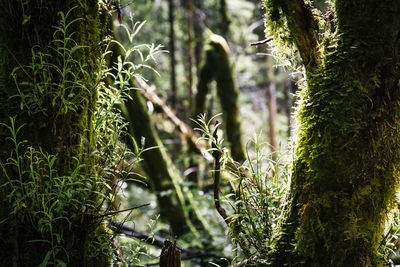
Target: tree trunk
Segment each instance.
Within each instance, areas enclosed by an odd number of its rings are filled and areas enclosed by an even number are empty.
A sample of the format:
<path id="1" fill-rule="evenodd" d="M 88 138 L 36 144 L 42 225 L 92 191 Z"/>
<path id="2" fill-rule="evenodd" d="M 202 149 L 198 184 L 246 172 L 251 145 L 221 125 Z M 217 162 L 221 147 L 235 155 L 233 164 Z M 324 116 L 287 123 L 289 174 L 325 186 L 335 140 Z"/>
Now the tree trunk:
<path id="1" fill-rule="evenodd" d="M 17 148 L 8 138 L 10 133 L 6 126 L 0 128 L 0 156 L 2 167 L 0 178 L 1 189 L 0 228 L 1 245 L 0 252 L 0 266 L 37 266 L 41 263 L 52 265 L 64 263 L 69 266 L 109 266 L 107 237 L 100 219 L 93 219 L 100 214 L 98 195 L 88 189 L 86 184 L 97 175 L 94 158 L 89 156 L 96 149 L 95 116 L 97 99 L 96 74 L 102 65 L 99 59 L 102 53 L 100 44 L 108 30 L 104 26 L 109 18 L 100 14 L 97 1 L 81 1 L 75 6 L 76 1 L 17 1 L 1 0 L 0 33 L 0 122 L 10 125 L 9 117 L 15 117 L 16 127 L 24 124 L 17 137 L 18 142 L 26 141 L 26 145 L 21 145 Z M 71 177 L 75 177 L 75 187 L 70 186 Z M 73 45 L 85 46 L 73 51 Z M 69 23 L 68 28 L 64 27 L 62 21 Z M 64 20 L 58 11 L 67 16 Z M 68 190 L 69 200 L 64 198 Z M 105 251 L 96 252 L 96 247 Z M 55 184 L 65 186 L 63 190 Z M 11 159 L 17 160 L 9 165 Z M 51 26 L 59 26 L 59 30 Z"/>
<path id="2" fill-rule="evenodd" d="M 297 112 L 298 128 L 290 190 L 286 207 L 270 250 L 268 259 L 271 266 L 384 266 L 382 258 L 378 251 L 383 234 L 388 211 L 392 208 L 398 186 L 400 155 L 399 129 L 400 93 L 399 45 L 400 1 L 356 1 L 336 0 L 338 31 L 330 46 L 326 46 L 325 54 L 319 54 L 314 37 L 311 13 L 302 1 L 287 1 L 273 5 L 267 2 L 268 17 L 270 22 L 279 19 L 287 19 L 293 40 L 305 65 L 307 86 L 302 90 L 300 103 Z"/>
<path id="3" fill-rule="evenodd" d="M 177 95 L 176 74 L 176 67 L 175 46 L 175 42 L 174 21 L 174 8 L 175 10 L 174 0 L 168 0 L 169 8 L 169 36 L 170 38 L 169 43 L 170 65 L 171 71 L 170 76 L 171 94 L 172 92 L 171 99 L 171 106 L 175 109 L 176 107 L 177 99 Z"/>
<path id="4" fill-rule="evenodd" d="M 193 55 L 194 33 L 194 23 L 195 9 L 192 0 L 186 0 L 185 3 L 186 12 L 187 20 L 187 40 L 186 44 L 187 50 L 187 78 L 188 82 L 187 83 L 189 95 L 188 97 L 189 99 L 189 114 L 192 114 L 193 100 L 193 61 L 194 55 Z"/>
<path id="5" fill-rule="evenodd" d="M 175 190 L 179 179 L 171 170 L 171 163 L 166 153 L 163 145 L 157 134 L 147 110 L 146 102 L 138 90 L 132 90 L 131 95 L 133 100 L 126 102 L 124 110 L 124 115 L 130 124 L 129 128 L 132 135 L 135 139 L 138 146 L 144 145 L 144 148 L 153 148 L 140 155 L 144 159 L 141 163 L 144 170 L 149 177 L 149 181 L 152 191 L 156 194 L 160 212 L 161 218 L 167 221 L 175 234 L 179 236 L 190 230 L 187 226 L 183 204 L 180 198 Z"/>
<path id="6" fill-rule="evenodd" d="M 219 10 L 221 18 L 220 27 L 221 31 L 221 35 L 225 37 L 225 39 L 229 31 L 229 27 L 231 22 L 228 16 L 226 0 L 220 0 L 220 5 Z"/>
<path id="7" fill-rule="evenodd" d="M 204 39 L 203 34 L 205 26 L 204 23 L 205 18 L 205 14 L 202 10 L 203 4 L 203 0 L 193 0 L 194 8 L 194 30 L 195 42 L 195 46 L 194 50 L 195 50 L 194 56 L 195 54 L 195 62 L 197 70 L 199 70 L 202 61 L 203 49 L 203 45 Z"/>
<path id="8" fill-rule="evenodd" d="M 209 85 L 211 81 L 215 79 L 217 83 L 217 92 L 224 114 L 227 140 L 230 144 L 232 157 L 238 161 L 245 161 L 245 156 L 241 138 L 241 134 L 239 116 L 239 104 L 238 106 L 239 89 L 237 88 L 232 68 L 229 57 L 229 48 L 225 40 L 220 36 L 211 33 L 205 51 L 205 55 L 204 62 L 199 72 L 198 87 L 196 98 L 194 118 L 196 119 L 199 114 L 204 113 L 206 96 L 209 92 Z"/>

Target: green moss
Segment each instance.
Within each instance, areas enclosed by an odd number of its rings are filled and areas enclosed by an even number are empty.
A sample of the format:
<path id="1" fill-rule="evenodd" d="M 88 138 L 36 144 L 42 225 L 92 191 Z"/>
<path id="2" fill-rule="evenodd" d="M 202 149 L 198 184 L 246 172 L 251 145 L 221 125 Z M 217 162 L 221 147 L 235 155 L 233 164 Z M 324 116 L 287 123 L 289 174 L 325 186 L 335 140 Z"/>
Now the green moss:
<path id="1" fill-rule="evenodd" d="M 197 118 L 200 113 L 204 113 L 206 96 L 209 91 L 209 86 L 212 80 L 215 80 L 217 84 L 217 92 L 224 114 L 227 139 L 231 146 L 231 154 L 234 159 L 240 161 L 244 161 L 246 157 L 245 156 L 243 146 L 241 139 L 241 134 L 239 116 L 239 106 L 238 104 L 239 90 L 236 84 L 232 67 L 229 57 L 229 49 L 228 45 L 223 37 L 209 32 L 208 35 L 208 40 L 205 49 L 204 61 L 200 69 L 198 87 L 194 114 L 193 118 Z"/>
<path id="2" fill-rule="evenodd" d="M 179 178 L 171 170 L 171 162 L 169 162 L 163 145 L 157 134 L 151 119 L 147 111 L 147 107 L 143 98 L 137 90 L 132 90 L 131 94 L 133 101 L 128 101 L 125 105 L 123 110 L 125 117 L 129 123 L 130 132 L 135 139 L 137 144 L 142 144 L 144 139 L 144 148 L 154 148 L 147 151 L 142 155 L 143 159 L 142 166 L 144 170 L 150 178 L 149 182 L 152 189 L 156 193 L 162 219 L 168 221 L 175 235 L 181 235 L 189 230 L 185 215 L 184 206 L 185 204 L 179 183 Z M 165 193 L 172 189 L 175 193 L 169 194 Z"/>
<path id="3" fill-rule="evenodd" d="M 400 76 L 398 59 L 393 56 L 393 40 L 400 25 L 399 17 L 388 9 L 398 10 L 399 6 L 384 2 L 377 5 L 375 1 L 336 1 L 337 14 L 339 27 L 337 46 L 333 52 L 325 54 L 319 66 L 306 73 L 307 84 L 300 93 L 300 102 L 297 108 L 297 118 L 298 124 L 292 180 L 289 202 L 272 244 L 273 249 L 269 255 L 271 265 L 280 267 L 284 264 L 304 266 L 384 266 L 378 250 L 381 240 L 388 211 L 393 207 L 395 193 L 398 188 L 398 167 L 400 163 L 399 129 L 400 89 L 397 82 Z"/>
<path id="4" fill-rule="evenodd" d="M 95 163 L 89 153 L 93 151 L 96 138 L 93 129 L 97 98 L 97 82 L 94 77 L 100 68 L 99 59 L 102 52 L 99 45 L 106 31 L 99 16 L 97 1 L 78 2 L 74 1 L 9 1 L 3 0 L 2 5 L 3 14 L 0 19 L 2 36 L 0 40 L 1 57 L 8 59 L 1 62 L 2 75 L 7 78 L 0 80 L 0 91 L 1 103 L 9 103 L 1 106 L 1 122 L 6 123 L 7 116 L 17 116 L 17 121 L 26 123 L 19 140 L 28 140 L 30 145 L 35 148 L 40 148 L 47 154 L 57 154 L 57 159 L 52 167 L 58 176 L 67 177 L 81 165 L 88 167 L 79 169 L 77 177 L 95 177 Z M 7 248 L 1 252 L 1 263 L 6 264 L 12 261 L 12 256 L 17 257 L 21 265 L 38 265 L 49 249 L 48 245 L 27 245 L 29 240 L 40 240 L 44 238 L 35 227 L 35 222 L 15 218 L 15 228 L 10 231 L 0 224 L 0 234 Z M 60 222 L 53 225 L 53 230 L 58 232 L 60 239 L 64 238 L 60 245 L 71 250 L 62 252 L 65 261 L 72 265 L 79 265 L 88 260 L 88 247 L 101 237 L 88 234 L 97 227 L 74 222 L 73 226 Z M 61 26 L 58 13 L 62 10 L 65 15 L 75 4 L 79 4 L 71 11 L 68 23 L 78 18 L 68 30 L 68 36 L 72 39 L 65 48 L 72 53 L 72 48 L 76 43 L 86 47 L 71 55 L 68 67 L 70 72 L 66 76 L 69 85 L 74 81 L 76 86 L 71 86 L 62 98 L 59 94 L 63 76 L 55 70 L 65 70 L 61 56 L 53 49 L 61 47 L 63 38 L 52 26 Z M 8 77 L 15 67 L 20 67 L 20 71 L 16 72 L 16 80 L 26 98 L 22 100 L 16 96 L 18 92 L 14 81 Z M 53 85 L 46 87 L 41 96 L 33 90 L 35 82 L 45 79 Z M 76 201 L 96 203 L 99 195 L 95 194 L 85 199 L 84 194 L 70 195 Z M 108 266 L 108 256 L 98 257 L 97 264 Z M 10 211 L 1 210 L 0 221 L 7 217 Z M 70 209 L 63 211 L 70 216 L 77 216 L 76 211 Z M 32 67 L 39 68 L 40 63 L 44 67 L 41 73 L 34 71 Z M 9 152 L 7 144 L 1 143 L 2 150 Z M 49 54 L 42 57 L 42 61 L 37 57 L 39 52 Z M 7 156 L 1 154 L 1 161 L 5 162 Z M 28 110 L 28 107 L 40 107 L 35 110 Z M 2 173 L 0 183 L 5 181 Z M 34 60 L 32 50 L 37 54 Z M 7 133 L 1 132 L 1 138 Z"/>

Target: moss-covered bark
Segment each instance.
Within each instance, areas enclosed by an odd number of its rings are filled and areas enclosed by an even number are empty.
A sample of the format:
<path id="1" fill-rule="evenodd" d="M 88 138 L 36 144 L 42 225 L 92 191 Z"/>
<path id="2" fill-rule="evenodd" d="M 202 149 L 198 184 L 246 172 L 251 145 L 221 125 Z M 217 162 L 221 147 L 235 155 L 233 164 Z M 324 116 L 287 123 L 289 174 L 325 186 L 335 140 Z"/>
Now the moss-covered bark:
<path id="1" fill-rule="evenodd" d="M 212 238 L 210 235 L 210 228 L 208 224 L 200 214 L 194 203 L 194 196 L 183 183 L 182 178 L 173 170 L 173 166 L 170 158 L 167 154 L 164 146 L 159 137 L 148 112 L 145 99 L 138 90 L 131 92 L 132 101 L 128 101 L 122 108 L 126 118 L 130 123 L 129 130 L 139 147 L 144 140 L 144 148 L 152 148 L 142 154 L 142 166 L 149 178 L 149 183 L 154 193 L 156 194 L 160 210 L 161 218 L 167 221 L 176 235 L 181 235 L 190 231 L 196 236 L 200 238 L 200 232 L 207 245 Z M 135 79 L 138 86 L 143 89 L 148 85 L 140 78 Z"/>
<path id="2" fill-rule="evenodd" d="M 144 99 L 138 91 L 134 90 L 131 94 L 133 100 L 126 103 L 124 109 L 125 116 L 130 124 L 129 128 L 132 135 L 139 146 L 144 139 L 144 148 L 153 148 L 143 153 L 141 156 L 143 160 L 141 164 L 144 170 L 150 178 L 149 182 L 152 190 L 156 194 L 160 211 L 161 218 L 169 222 L 174 234 L 180 235 L 188 231 L 188 229 L 182 204 L 180 201 L 174 186 L 179 180 L 171 170 L 171 163 L 169 162 L 163 145 L 157 134 L 147 110 L 147 107 Z"/>
<path id="3" fill-rule="evenodd" d="M 306 75 L 307 85 L 301 92 L 301 99 L 297 112 L 298 127 L 294 153 L 295 157 L 288 202 L 268 254 L 268 258 L 270 266 L 384 266 L 378 251 L 383 234 L 385 219 L 394 202 L 399 178 L 400 148 L 399 141 L 400 82 L 399 55 L 400 3 L 396 1 L 357 1 L 336 0 L 338 30 L 333 47 L 319 58 L 304 55 L 310 54 L 318 57 L 317 47 L 296 37 L 303 24 L 289 26 L 296 46 L 299 50 L 307 71 Z M 305 18 L 295 14 L 297 9 L 287 14 L 287 8 L 297 5 L 307 8 L 302 1 L 282 1 L 274 6 L 269 4 L 268 12 L 278 13 L 290 20 L 301 20 Z"/>
<path id="4" fill-rule="evenodd" d="M 163 144 L 159 137 L 153 121 L 148 111 L 146 100 L 138 90 L 131 89 L 130 94 L 131 99 L 129 99 L 120 107 L 127 122 L 129 123 L 128 128 L 129 133 L 134 140 L 127 138 L 126 142 L 129 148 L 136 153 L 140 152 L 136 150 L 140 147 L 147 150 L 140 155 L 143 160 L 140 165 L 148 177 L 150 189 L 156 195 L 162 221 L 168 222 L 174 234 L 179 236 L 189 231 L 192 225 L 188 219 L 187 211 L 185 211 L 185 197 L 181 189 L 181 179 L 172 169 L 172 164 Z M 110 67 L 114 65 L 118 62 L 118 57 L 126 56 L 118 44 L 113 43 L 110 48 L 112 53 L 108 61 Z M 134 78 L 128 81 L 133 88 L 141 87 L 141 85 L 136 83 Z M 122 39 L 118 34 L 118 30 L 114 29 L 117 41 Z"/>
<path id="5" fill-rule="evenodd" d="M 88 177 L 95 175 L 91 169 L 92 160 L 88 156 L 93 150 L 96 136 L 93 132 L 94 116 L 97 94 L 94 79 L 95 75 L 85 75 L 96 72 L 99 68 L 99 58 L 102 51 L 99 45 L 106 33 L 105 24 L 106 16 L 101 17 L 97 1 L 17 1 L 1 0 L 0 33 L 0 122 L 9 124 L 8 117 L 15 116 L 18 125 L 25 124 L 20 133 L 19 141 L 25 140 L 34 149 L 41 149 L 44 153 L 57 156 L 52 167 L 52 173 L 60 177 L 69 175 L 78 168 L 77 162 L 88 167 L 78 173 Z M 0 266 L 37 266 L 43 261 L 47 252 L 52 249 L 50 244 L 38 241 L 48 239 L 41 227 L 47 218 L 45 213 L 33 217 L 25 216 L 23 211 L 19 211 L 11 217 L 10 202 L 5 199 L 12 192 L 8 191 L 11 187 L 3 184 L 7 181 L 2 169 L 0 176 L 1 189 L 0 232 L 1 241 L 0 258 Z M 73 209 L 71 204 L 71 210 L 63 210 L 72 224 L 57 218 L 52 225 L 51 238 L 57 232 L 59 240 L 53 242 L 59 246 L 52 251 L 60 250 L 60 260 L 65 262 L 68 266 L 108 266 L 107 256 L 91 255 L 90 247 L 103 238 L 105 234 L 102 227 L 78 213 L 82 213 L 82 205 L 79 211 Z M 65 40 L 61 33 L 54 34 L 57 30 L 52 26 L 61 26 L 58 12 L 69 13 L 68 24 L 76 19 L 68 30 L 71 40 L 64 49 L 71 49 L 75 43 L 85 47 L 71 55 L 74 62 L 67 66 L 63 65 L 62 56 L 55 51 L 64 44 L 55 40 Z M 42 82 L 34 79 L 40 75 L 26 65 L 44 63 L 38 61 L 39 52 L 47 53 L 51 56 L 44 56 L 48 68 L 41 71 L 51 84 L 37 95 L 32 84 Z M 5 137 L 10 135 L 6 127 L 0 127 L 0 158 L 3 165 L 10 156 L 16 156 L 11 152 L 12 144 Z M 61 96 L 63 78 L 82 82 L 80 87 L 69 87 Z M 26 204 L 28 210 L 33 212 L 34 208 L 29 206 L 29 196 L 22 195 L 14 201 Z M 25 173 L 21 176 L 15 169 L 6 167 L 7 171 L 11 178 L 30 176 Z M 10 75 L 15 66 L 21 69 L 15 73 L 16 83 Z M 70 68 L 70 73 L 60 74 L 66 67 Z M 52 203 L 52 209 L 58 209 L 60 203 Z M 96 202 L 96 196 L 92 195 L 91 203 Z M 84 64 L 84 72 L 77 67 Z M 95 215 L 98 210 L 87 210 Z M 43 191 L 47 186 L 43 180 Z M 30 183 L 28 179 L 20 183 Z M 48 203 L 43 198 L 43 206 Z M 46 170 L 40 169 L 35 171 L 41 172 Z M 23 164 L 29 164 L 27 159 Z M 16 84 L 20 86 L 18 92 Z M 55 259 L 50 257 L 49 262 Z M 33 57 L 35 51 L 37 58 Z"/>
<path id="6" fill-rule="evenodd" d="M 223 37 L 215 34 L 209 33 L 209 39 L 204 51 L 204 62 L 200 68 L 195 107 L 194 118 L 205 111 L 206 97 L 209 91 L 210 84 L 214 79 L 217 84 L 217 92 L 224 114 L 227 139 L 231 146 L 231 153 L 233 158 L 238 161 L 245 161 L 245 156 L 243 146 L 241 139 L 241 133 L 239 117 L 239 110 L 238 99 L 239 91 L 236 84 L 229 57 L 229 48 Z"/>

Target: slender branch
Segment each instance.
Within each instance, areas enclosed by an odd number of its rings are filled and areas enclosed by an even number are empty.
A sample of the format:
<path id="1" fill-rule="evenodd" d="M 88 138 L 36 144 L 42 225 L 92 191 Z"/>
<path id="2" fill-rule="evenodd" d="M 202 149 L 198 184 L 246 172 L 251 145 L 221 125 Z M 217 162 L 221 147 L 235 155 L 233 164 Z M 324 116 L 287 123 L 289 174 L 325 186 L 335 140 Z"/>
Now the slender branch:
<path id="1" fill-rule="evenodd" d="M 116 221 L 109 221 L 108 226 L 116 232 L 116 233 L 123 234 L 128 237 L 140 239 L 149 244 L 157 247 L 162 248 L 166 239 L 157 235 L 153 235 L 147 232 L 127 226 L 123 225 L 123 223 Z M 225 256 L 207 252 L 203 252 L 187 248 L 177 245 L 175 246 L 182 251 L 182 260 L 197 258 L 211 258 L 216 259 L 225 258 L 231 260 L 230 258 Z"/>
<path id="2" fill-rule="evenodd" d="M 272 38 L 268 38 L 260 41 L 250 43 L 250 46 L 256 46 L 260 45 L 265 44 L 273 40 Z"/>
<path id="3" fill-rule="evenodd" d="M 112 212 L 105 213 L 97 216 L 93 216 L 92 218 L 98 218 L 110 216 L 115 215 L 119 213 L 120 213 L 124 212 L 129 211 L 143 207 L 148 206 L 151 204 L 147 203 L 145 204 L 144 204 L 130 208 L 122 210 L 120 210 Z"/>
<path id="4" fill-rule="evenodd" d="M 213 151 L 214 161 L 214 202 L 216 209 L 220 215 L 224 220 L 228 227 L 235 229 L 237 225 L 237 221 L 230 218 L 228 216 L 225 209 L 221 206 L 219 197 L 220 183 L 220 176 L 221 170 L 220 161 L 221 153 L 217 146 L 218 140 L 217 132 L 219 124 L 217 120 L 215 124 L 216 125 L 213 133 L 213 137 L 214 141 L 212 145 Z M 238 243 L 241 248 L 246 255 L 250 255 L 250 250 L 242 235 L 238 234 L 237 239 L 238 237 Z"/>
<path id="5" fill-rule="evenodd" d="M 125 265 L 126 266 L 128 266 L 128 263 L 127 263 L 125 258 L 121 250 L 117 240 L 115 237 L 112 237 L 112 240 L 115 248 L 121 260 Z"/>

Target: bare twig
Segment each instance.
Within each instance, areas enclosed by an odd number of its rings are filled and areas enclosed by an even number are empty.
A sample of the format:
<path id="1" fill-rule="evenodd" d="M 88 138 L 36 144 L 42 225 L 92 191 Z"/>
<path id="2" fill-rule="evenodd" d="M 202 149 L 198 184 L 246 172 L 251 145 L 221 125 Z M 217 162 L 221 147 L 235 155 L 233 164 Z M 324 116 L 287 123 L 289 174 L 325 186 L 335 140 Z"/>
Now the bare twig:
<path id="1" fill-rule="evenodd" d="M 220 183 L 220 176 L 221 170 L 220 161 L 221 153 L 217 146 L 218 140 L 217 132 L 219 124 L 216 120 L 213 136 L 214 141 L 212 145 L 213 150 L 214 164 L 214 202 L 216 209 L 227 225 L 233 227 L 233 230 L 237 225 L 237 221 L 230 218 L 228 216 L 225 209 L 221 206 L 219 197 Z M 250 255 L 250 250 L 248 246 L 240 232 L 237 236 L 239 245 L 242 249 L 245 255 Z"/>
<path id="2" fill-rule="evenodd" d="M 264 44 L 269 42 L 273 40 L 272 38 L 268 38 L 260 41 L 250 43 L 250 46 L 256 46 Z"/>
<path id="3" fill-rule="evenodd" d="M 128 263 L 127 263 L 125 258 L 121 250 L 117 240 L 116 241 L 115 237 L 113 237 L 112 240 L 115 248 L 121 260 L 125 265 L 126 266 L 128 266 Z"/>
<path id="4" fill-rule="evenodd" d="M 98 218 L 110 216 L 115 215 L 119 213 L 126 212 L 124 211 L 129 211 L 140 208 L 147 206 L 151 205 L 149 204 L 151 203 L 148 203 L 144 204 L 130 208 L 122 210 L 120 210 L 112 212 L 105 213 L 97 216 L 93 216 L 93 218 Z"/>

